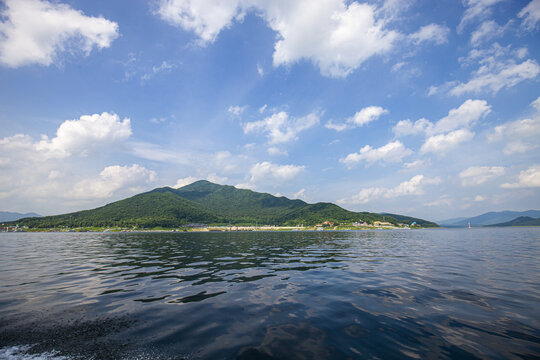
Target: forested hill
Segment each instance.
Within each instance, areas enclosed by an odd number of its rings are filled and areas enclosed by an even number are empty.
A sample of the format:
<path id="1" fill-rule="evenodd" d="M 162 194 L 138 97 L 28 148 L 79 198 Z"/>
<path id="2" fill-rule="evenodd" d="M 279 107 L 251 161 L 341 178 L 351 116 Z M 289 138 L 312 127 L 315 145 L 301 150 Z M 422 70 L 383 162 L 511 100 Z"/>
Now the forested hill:
<path id="1" fill-rule="evenodd" d="M 178 189 L 168 187 L 160 188 L 109 204 L 99 208 L 60 215 L 18 220 L 17 224 L 38 228 L 46 228 L 62 226 L 73 227 L 106 226 L 135 226 L 142 228 L 163 227 L 170 228 L 194 223 L 205 224 L 219 224 L 252 225 L 256 224 L 281 225 L 312 225 L 326 221 L 341 223 L 385 221 L 394 224 L 400 223 L 423 222 L 428 226 L 438 226 L 421 219 L 411 218 L 398 220 L 391 216 L 365 212 L 352 212 L 330 203 L 309 204 L 301 200 L 294 200 L 225 185 L 220 185 L 202 180 Z"/>

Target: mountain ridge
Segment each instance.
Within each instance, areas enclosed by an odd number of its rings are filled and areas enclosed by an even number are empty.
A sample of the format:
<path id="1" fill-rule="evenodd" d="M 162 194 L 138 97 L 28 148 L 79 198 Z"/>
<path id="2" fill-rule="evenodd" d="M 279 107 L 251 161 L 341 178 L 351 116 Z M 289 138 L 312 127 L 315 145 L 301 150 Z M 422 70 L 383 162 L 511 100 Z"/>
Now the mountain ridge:
<path id="1" fill-rule="evenodd" d="M 12 212 L 4 211 L 0 211 L 0 222 L 9 222 L 18 220 L 23 218 L 30 217 L 40 217 L 42 216 L 38 214 L 33 212 L 25 213 Z"/>
<path id="2" fill-rule="evenodd" d="M 507 222 L 490 225 L 486 226 L 493 227 L 501 227 L 522 226 L 540 226 L 540 218 L 534 218 L 526 216 L 521 216 Z"/>
<path id="3" fill-rule="evenodd" d="M 505 210 L 506 211 L 491 212 L 487 212 L 477 216 L 465 218 L 461 218 L 444 220 L 438 221 L 438 225 L 446 227 L 467 227 L 470 221 L 471 226 L 484 226 L 497 224 L 506 222 L 511 221 L 521 216 L 527 216 L 533 218 L 540 218 L 540 210 L 513 211 Z"/>
<path id="4" fill-rule="evenodd" d="M 18 224 L 36 228 L 67 227 L 103 227 L 116 226 L 145 228 L 160 227 L 173 228 L 195 223 L 214 224 L 230 224 L 243 225 L 247 224 L 292 225 L 314 225 L 325 221 L 336 222 L 346 222 L 365 221 L 371 223 L 375 221 L 385 221 L 395 224 L 399 224 L 396 219 L 386 215 L 364 212 L 355 212 L 344 209 L 332 203 L 320 203 L 310 204 L 298 199 L 292 200 L 285 197 L 277 197 L 267 193 L 261 193 L 245 189 L 238 189 L 233 186 L 215 184 L 205 180 L 201 180 L 180 188 L 162 187 L 146 192 L 93 209 L 46 217 L 21 219 Z M 415 221 L 426 222 L 425 220 L 406 217 Z M 431 222 L 433 228 L 438 225 Z"/>

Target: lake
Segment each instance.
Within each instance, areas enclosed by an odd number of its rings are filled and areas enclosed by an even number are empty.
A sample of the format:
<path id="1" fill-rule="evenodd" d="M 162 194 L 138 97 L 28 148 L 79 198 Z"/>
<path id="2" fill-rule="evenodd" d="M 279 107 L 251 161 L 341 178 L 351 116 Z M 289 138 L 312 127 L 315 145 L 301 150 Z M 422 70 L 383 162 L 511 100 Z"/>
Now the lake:
<path id="1" fill-rule="evenodd" d="M 0 359 L 425 359 L 525 359 L 540 358 L 540 228 L 486 228 L 482 229 L 457 229 L 319 232 L 139 233 L 0 233 Z"/>

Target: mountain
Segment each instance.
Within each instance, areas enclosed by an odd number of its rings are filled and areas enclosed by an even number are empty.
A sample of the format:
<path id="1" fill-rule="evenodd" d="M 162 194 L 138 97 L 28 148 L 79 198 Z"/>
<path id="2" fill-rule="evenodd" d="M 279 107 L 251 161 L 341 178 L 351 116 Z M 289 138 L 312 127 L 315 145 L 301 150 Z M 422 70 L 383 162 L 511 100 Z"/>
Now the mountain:
<path id="1" fill-rule="evenodd" d="M 0 222 L 6 222 L 15 221 L 22 218 L 29 217 L 40 217 L 41 215 L 32 212 L 23 214 L 24 213 L 10 212 L 4 212 L 0 211 Z"/>
<path id="2" fill-rule="evenodd" d="M 464 227 L 468 226 L 469 221 L 472 226 L 481 226 L 492 225 L 506 222 L 511 221 L 516 218 L 521 216 L 525 216 L 533 218 L 540 218 L 540 210 L 528 210 L 523 212 L 513 211 L 489 212 L 481 215 L 469 218 L 457 219 L 459 220 L 454 219 L 439 221 L 439 225 L 447 227 Z"/>
<path id="3" fill-rule="evenodd" d="M 392 217 L 397 220 L 401 223 L 405 223 L 410 224 L 414 222 L 420 226 L 425 227 L 438 227 L 438 224 L 425 220 L 406 216 L 402 215 L 388 213 L 384 213 L 381 215 L 386 215 Z"/>
<path id="4" fill-rule="evenodd" d="M 105 227 L 114 226 L 136 226 L 141 228 L 164 227 L 175 227 L 193 223 L 216 224 L 232 224 L 311 225 L 325 221 L 340 222 L 367 221 L 387 221 L 397 225 L 397 220 L 391 216 L 364 212 L 352 212 L 330 203 L 309 204 L 301 200 L 292 200 L 285 197 L 278 197 L 265 193 L 260 193 L 245 189 L 238 189 L 232 186 L 220 185 L 202 180 L 178 189 L 168 187 L 160 188 L 103 206 L 95 209 L 54 216 L 21 219 L 18 224 L 32 227 L 45 228 L 64 226 L 70 227 L 93 226 Z M 416 219 L 417 223 L 423 222 L 429 223 L 424 220 Z"/>
<path id="5" fill-rule="evenodd" d="M 521 216 L 507 222 L 490 225 L 488 226 L 498 227 L 519 226 L 540 226 L 540 218 L 534 218 L 526 216 Z"/>

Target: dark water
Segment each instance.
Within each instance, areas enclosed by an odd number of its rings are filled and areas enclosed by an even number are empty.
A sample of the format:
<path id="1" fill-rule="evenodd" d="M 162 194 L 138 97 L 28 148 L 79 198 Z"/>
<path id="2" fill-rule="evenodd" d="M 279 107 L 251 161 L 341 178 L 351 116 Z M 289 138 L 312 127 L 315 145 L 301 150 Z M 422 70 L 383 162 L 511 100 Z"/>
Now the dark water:
<path id="1" fill-rule="evenodd" d="M 94 234 L 0 234 L 0 359 L 357 359 L 451 358 L 456 359 L 540 359 L 540 228 L 505 229 L 333 232 L 184 233 Z"/>

